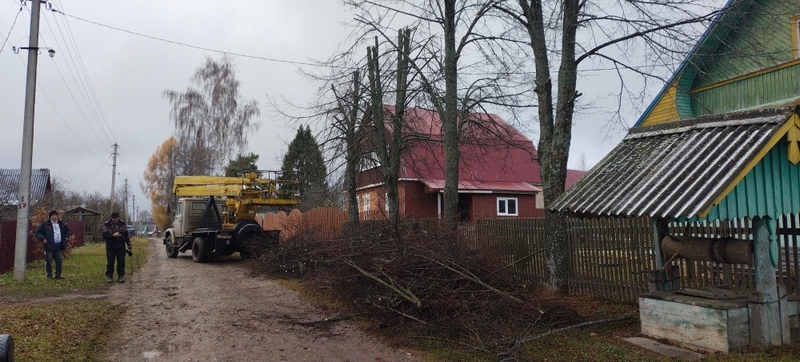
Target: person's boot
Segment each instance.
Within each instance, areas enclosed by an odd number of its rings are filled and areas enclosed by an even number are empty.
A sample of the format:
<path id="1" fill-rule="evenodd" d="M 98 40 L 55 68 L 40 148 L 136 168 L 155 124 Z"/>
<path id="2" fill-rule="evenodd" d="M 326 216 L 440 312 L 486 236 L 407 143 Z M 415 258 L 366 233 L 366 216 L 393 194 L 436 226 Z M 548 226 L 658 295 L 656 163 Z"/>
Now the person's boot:
<path id="1" fill-rule="evenodd" d="M 121 276 L 118 278 L 118 282 L 120 283 L 124 283 L 125 282 L 124 277 L 125 276 Z"/>
<path id="2" fill-rule="evenodd" d="M 109 283 L 113 282 L 113 281 L 112 277 L 108 276 L 107 277 L 107 283 Z"/>

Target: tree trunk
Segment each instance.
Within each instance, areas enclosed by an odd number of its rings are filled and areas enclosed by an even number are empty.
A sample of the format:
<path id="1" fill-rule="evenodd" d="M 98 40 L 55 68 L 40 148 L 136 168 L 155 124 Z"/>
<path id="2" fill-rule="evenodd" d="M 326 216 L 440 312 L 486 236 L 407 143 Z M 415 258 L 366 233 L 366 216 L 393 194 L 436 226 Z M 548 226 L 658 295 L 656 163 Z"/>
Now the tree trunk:
<path id="1" fill-rule="evenodd" d="M 393 132 L 390 150 L 388 157 L 389 161 L 384 178 L 387 193 L 386 200 L 388 207 L 389 219 L 395 234 L 395 239 L 399 238 L 399 223 L 400 219 L 399 202 L 399 172 L 403 145 L 402 144 L 402 135 L 407 97 L 410 47 L 410 29 L 407 28 L 398 30 L 397 69 L 397 79 L 396 90 L 395 113 L 392 118 L 392 130 Z"/>
<path id="2" fill-rule="evenodd" d="M 442 119 L 444 142 L 445 162 L 444 211 L 444 221 L 456 225 L 458 215 L 458 190 L 460 155 L 458 144 L 459 140 L 457 105 L 457 56 L 455 46 L 455 0 L 444 0 L 444 65 L 445 87 L 444 114 L 439 114 Z"/>
<path id="3" fill-rule="evenodd" d="M 358 209 L 358 203 L 356 195 L 356 168 L 358 161 L 358 151 L 359 143 L 356 137 L 356 126 L 358 119 L 358 109 L 360 102 L 360 79 L 359 70 L 353 71 L 353 95 L 349 114 L 344 114 L 346 124 L 345 129 L 346 154 L 345 177 L 345 182 L 347 186 L 348 204 L 348 217 L 351 224 L 357 225 L 359 220 Z M 345 113 L 345 108 L 341 110 Z"/>

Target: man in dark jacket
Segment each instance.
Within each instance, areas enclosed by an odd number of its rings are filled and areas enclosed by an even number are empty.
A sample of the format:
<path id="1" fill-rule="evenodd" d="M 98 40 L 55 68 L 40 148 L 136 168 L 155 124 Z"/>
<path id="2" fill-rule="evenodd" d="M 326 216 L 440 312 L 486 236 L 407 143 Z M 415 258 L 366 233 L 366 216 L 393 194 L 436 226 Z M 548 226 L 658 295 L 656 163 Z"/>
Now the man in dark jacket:
<path id="1" fill-rule="evenodd" d="M 116 258 L 117 266 L 118 282 L 124 284 L 126 246 L 130 249 L 130 240 L 125 222 L 120 220 L 118 212 L 112 212 L 111 219 L 104 224 L 102 234 L 106 244 L 107 266 L 105 274 L 109 283 L 113 281 L 114 263 Z"/>
<path id="2" fill-rule="evenodd" d="M 54 210 L 49 212 L 49 220 L 41 223 L 37 230 L 35 235 L 37 239 L 41 241 L 43 246 L 45 255 L 46 271 L 47 278 L 52 279 L 53 276 L 51 264 L 54 259 L 56 266 L 55 275 L 55 279 L 63 279 L 62 274 L 63 253 L 66 249 L 70 232 L 65 222 L 59 220 L 59 216 L 57 211 Z"/>

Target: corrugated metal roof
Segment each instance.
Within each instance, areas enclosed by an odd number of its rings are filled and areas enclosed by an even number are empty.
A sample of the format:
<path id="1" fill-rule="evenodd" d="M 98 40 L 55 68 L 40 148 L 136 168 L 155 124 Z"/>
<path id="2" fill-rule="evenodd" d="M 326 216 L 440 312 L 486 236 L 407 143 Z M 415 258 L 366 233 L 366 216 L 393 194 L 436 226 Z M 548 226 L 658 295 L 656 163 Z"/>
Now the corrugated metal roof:
<path id="1" fill-rule="evenodd" d="M 788 118 L 787 108 L 733 113 L 632 129 L 624 140 L 608 155 L 556 201 L 550 208 L 581 214 L 606 216 L 693 217 L 710 207 L 712 203 L 743 170 L 748 163 L 763 149 Z"/>
<path id="2" fill-rule="evenodd" d="M 503 192 L 516 193 L 535 193 L 541 191 L 541 189 L 526 182 L 499 182 L 491 181 L 487 182 L 476 180 L 460 180 L 458 186 L 459 192 L 484 192 L 499 193 Z M 421 180 L 426 187 L 426 192 L 437 192 L 444 189 L 445 181 L 444 179 L 437 179 L 433 180 Z"/>
<path id="3" fill-rule="evenodd" d="M 0 205 L 16 204 L 19 184 L 19 180 L 21 171 L 18 169 L 0 169 Z M 41 200 L 50 189 L 50 173 L 49 169 L 33 169 L 31 175 L 31 180 L 30 199 L 34 202 Z"/>

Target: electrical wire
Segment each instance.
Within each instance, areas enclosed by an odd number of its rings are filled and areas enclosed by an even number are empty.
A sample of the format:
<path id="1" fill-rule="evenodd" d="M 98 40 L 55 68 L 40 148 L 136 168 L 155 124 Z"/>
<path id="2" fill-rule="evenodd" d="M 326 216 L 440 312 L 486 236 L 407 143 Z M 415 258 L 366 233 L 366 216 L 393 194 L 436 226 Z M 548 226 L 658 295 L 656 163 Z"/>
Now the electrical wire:
<path id="1" fill-rule="evenodd" d="M 77 141 L 95 158 L 102 161 L 98 156 L 94 154 L 91 150 L 80 138 L 77 134 L 67 122 L 63 115 L 60 112 L 48 95 L 39 82 L 37 82 L 36 86 L 38 91 L 42 94 L 62 121 L 67 127 L 74 136 Z M 24 67 L 25 62 L 22 58 L 22 56 L 18 55 L 18 58 L 22 63 Z"/>
<path id="2" fill-rule="evenodd" d="M 231 52 L 224 51 L 180 42 L 157 37 L 104 24 L 69 14 L 67 14 L 59 10 L 53 9 L 53 11 L 58 12 L 67 17 L 95 25 L 134 35 L 172 44 L 200 50 L 241 57 L 288 64 L 310 66 L 328 68 L 351 68 L 347 66 L 340 66 L 299 61 L 281 59 Z"/>
<path id="3" fill-rule="evenodd" d="M 101 107 L 92 83 L 88 76 L 87 72 L 78 47 L 74 40 L 68 23 L 64 20 L 69 38 L 72 42 L 70 43 L 65 36 L 57 17 L 55 15 L 56 11 L 50 11 L 53 13 L 54 21 L 64 43 L 64 48 L 70 62 L 67 62 L 68 69 L 91 113 L 101 132 L 106 139 L 106 143 L 115 143 L 116 139 Z M 51 32 L 58 43 L 58 39 L 46 15 L 45 20 Z M 69 66 L 71 61 L 72 67 Z M 111 151 L 106 148 L 107 151 Z"/>
<path id="4" fill-rule="evenodd" d="M 82 72 L 91 91 L 92 98 L 97 106 L 97 109 L 101 117 L 100 117 L 107 128 L 111 139 L 117 144 L 117 140 L 113 133 L 113 130 L 108 121 L 98 99 L 97 94 L 94 88 L 93 84 L 89 78 L 81 53 L 76 41 L 70 24 L 65 17 L 63 19 L 65 28 L 77 56 Z M 55 14 L 61 12 L 56 9 L 50 9 Z M 54 14 L 54 18 L 58 26 L 58 19 Z M 63 8 L 63 4 L 59 4 L 59 7 Z"/>
<path id="5" fill-rule="evenodd" d="M 96 172 L 80 185 L 75 188 L 76 190 L 83 186 L 84 185 L 89 181 L 96 176 L 99 171 L 104 167 L 102 166 L 106 166 L 107 161 L 111 158 L 111 155 L 109 155 L 109 157 L 101 164 L 100 168 L 98 168 Z"/>
<path id="6" fill-rule="evenodd" d="M 15 17 L 13 22 L 8 32 L 8 34 L 5 38 L 3 42 L 2 46 L 0 46 L 0 52 L 1 54 L 5 46 L 17 21 L 19 15 L 22 11 L 24 6 L 20 6 L 19 10 Z"/>

